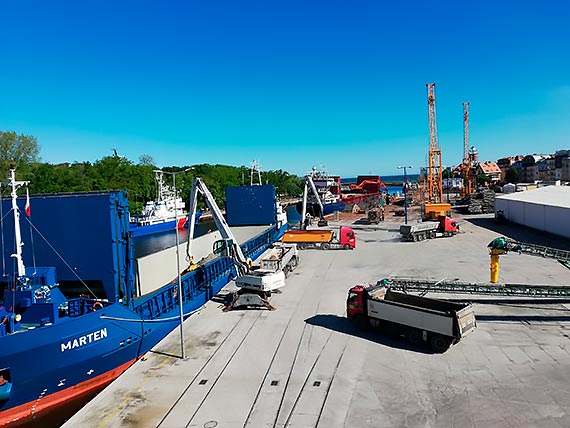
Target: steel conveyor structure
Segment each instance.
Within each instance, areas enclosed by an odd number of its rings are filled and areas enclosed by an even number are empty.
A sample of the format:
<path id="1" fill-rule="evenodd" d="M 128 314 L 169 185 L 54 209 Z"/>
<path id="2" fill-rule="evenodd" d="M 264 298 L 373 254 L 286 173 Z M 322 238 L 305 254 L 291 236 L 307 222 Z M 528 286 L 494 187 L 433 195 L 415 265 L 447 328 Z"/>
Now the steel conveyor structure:
<path id="1" fill-rule="evenodd" d="M 570 269 L 570 251 L 564 250 L 538 245 L 520 242 L 501 237 L 494 240 L 488 245 L 489 248 L 494 249 L 501 249 L 505 252 L 518 252 L 519 254 L 523 254 L 546 258 L 555 259 L 566 267 Z"/>
<path id="2" fill-rule="evenodd" d="M 442 293 L 455 293 L 479 295 L 494 295 L 539 298 L 570 298 L 570 286 L 514 284 L 474 283 L 451 280 L 442 280 L 422 279 L 398 277 L 391 277 L 380 280 L 379 283 L 387 286 L 395 290 L 399 290 L 405 292 L 416 292 L 425 293 L 429 292 Z"/>

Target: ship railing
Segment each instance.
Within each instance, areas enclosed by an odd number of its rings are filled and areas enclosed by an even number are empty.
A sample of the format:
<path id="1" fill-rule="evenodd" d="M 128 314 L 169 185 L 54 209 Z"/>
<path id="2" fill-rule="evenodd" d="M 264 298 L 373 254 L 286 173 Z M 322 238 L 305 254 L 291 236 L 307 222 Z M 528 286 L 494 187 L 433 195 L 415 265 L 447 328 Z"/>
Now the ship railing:
<path id="1" fill-rule="evenodd" d="M 235 277 L 236 273 L 233 263 L 229 258 L 223 257 L 214 260 L 182 276 L 181 279 L 183 303 L 194 302 L 192 307 L 196 308 L 207 302 L 213 295 L 213 291 L 215 283 L 228 282 Z M 168 286 L 146 296 L 141 297 L 135 302 L 134 311 L 140 315 L 142 319 L 157 319 L 166 314 L 178 308 L 179 303 L 177 282 L 172 282 Z"/>
<path id="2" fill-rule="evenodd" d="M 77 298 L 75 299 L 70 299 L 67 303 L 67 315 L 72 318 L 84 315 L 102 309 L 110 303 L 106 300 L 87 298 Z"/>
<path id="3" fill-rule="evenodd" d="M 258 257 L 275 241 L 277 236 L 279 232 L 277 225 L 273 225 L 273 226 L 264 232 L 248 241 L 240 246 L 245 257 L 254 260 Z"/>

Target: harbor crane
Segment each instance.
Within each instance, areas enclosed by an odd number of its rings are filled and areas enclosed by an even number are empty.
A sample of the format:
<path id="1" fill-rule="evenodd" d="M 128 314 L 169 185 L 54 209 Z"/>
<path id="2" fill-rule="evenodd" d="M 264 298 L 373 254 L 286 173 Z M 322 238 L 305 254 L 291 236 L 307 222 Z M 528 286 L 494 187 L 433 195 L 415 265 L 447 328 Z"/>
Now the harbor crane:
<path id="1" fill-rule="evenodd" d="M 189 219 L 194 219 L 196 214 L 198 194 L 202 194 L 215 222 L 217 228 L 223 238 L 213 243 L 213 253 L 219 255 L 228 257 L 233 261 L 237 274 L 235 281 L 238 291 L 233 293 L 231 302 L 226 306 L 225 311 L 231 310 L 237 307 L 264 307 L 271 310 L 275 309 L 268 301 L 270 294 L 285 285 L 285 275 L 282 271 L 252 270 L 252 260 L 246 258 L 215 200 L 206 185 L 201 178 L 197 177 L 193 180 L 190 198 L 190 206 Z M 195 221 L 189 221 L 189 233 L 187 247 L 187 254 L 190 261 L 191 269 L 195 268 L 192 255 L 192 245 L 195 229 Z"/>
<path id="2" fill-rule="evenodd" d="M 438 139 L 435 98 L 435 83 L 430 84 L 426 84 L 428 96 L 428 115 L 430 140 L 428 157 L 429 157 L 427 184 L 427 193 L 428 200 L 425 205 L 424 210 L 424 216 L 428 218 L 433 219 L 447 215 L 451 209 L 450 203 L 443 203 L 442 170 L 442 152 L 439 145 Z"/>

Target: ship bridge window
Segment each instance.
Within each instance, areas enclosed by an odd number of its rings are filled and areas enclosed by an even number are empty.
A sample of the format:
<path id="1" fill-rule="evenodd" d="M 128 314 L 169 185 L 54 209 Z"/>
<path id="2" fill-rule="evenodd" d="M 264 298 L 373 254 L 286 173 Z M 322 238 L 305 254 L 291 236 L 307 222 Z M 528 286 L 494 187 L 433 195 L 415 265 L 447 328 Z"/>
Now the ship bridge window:
<path id="1" fill-rule="evenodd" d="M 107 298 L 105 290 L 102 281 L 98 280 L 70 281 L 65 280 L 61 280 L 59 283 L 59 287 L 62 292 L 66 297 L 71 298 L 83 297 L 87 295 L 93 298 L 92 294 L 99 298 Z M 85 285 L 87 285 L 87 289 Z"/>

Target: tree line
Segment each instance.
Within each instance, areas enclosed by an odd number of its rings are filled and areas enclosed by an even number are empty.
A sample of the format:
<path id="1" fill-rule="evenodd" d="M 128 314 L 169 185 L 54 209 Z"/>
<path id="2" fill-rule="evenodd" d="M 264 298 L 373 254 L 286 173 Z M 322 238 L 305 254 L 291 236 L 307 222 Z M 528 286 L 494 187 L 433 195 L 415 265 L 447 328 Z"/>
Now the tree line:
<path id="1" fill-rule="evenodd" d="M 127 190 L 131 213 L 139 213 L 146 202 L 157 198 L 157 184 L 154 171 L 158 169 L 149 155 L 141 155 L 137 164 L 119 155 L 107 156 L 93 162 L 79 162 L 56 164 L 43 163 L 39 157 L 40 147 L 35 137 L 26 135 L 0 131 L 0 177 L 6 180 L 11 167 L 16 167 L 18 180 L 29 180 L 30 194 L 43 194 L 90 191 Z M 163 177 L 166 186 L 172 186 L 174 175 L 178 194 L 188 203 L 192 181 L 197 176 L 203 179 L 220 207 L 225 203 L 225 187 L 250 184 L 250 169 L 244 166 L 238 167 L 225 165 L 197 164 L 199 165 L 175 166 L 161 168 L 165 173 Z M 282 170 L 275 171 L 262 171 L 262 184 L 273 184 L 278 194 L 284 196 L 299 196 L 303 191 L 303 179 Z"/>

